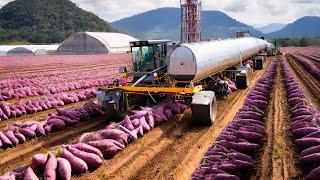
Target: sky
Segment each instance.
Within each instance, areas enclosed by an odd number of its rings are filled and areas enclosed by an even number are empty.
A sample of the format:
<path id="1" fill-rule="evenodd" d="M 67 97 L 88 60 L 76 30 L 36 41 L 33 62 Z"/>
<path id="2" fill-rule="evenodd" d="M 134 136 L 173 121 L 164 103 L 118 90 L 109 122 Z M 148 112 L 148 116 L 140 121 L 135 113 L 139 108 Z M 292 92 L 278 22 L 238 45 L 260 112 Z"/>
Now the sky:
<path id="1" fill-rule="evenodd" d="M 218 10 L 223 12 L 235 19 L 242 22 L 255 27 L 260 27 L 272 23 L 281 23 L 288 24 L 304 16 L 320 16 L 320 0 L 202 0 L 202 5 L 204 10 Z M 123 18 L 154 9 L 162 7 L 179 7 L 180 0 L 71 0 L 81 8 L 94 13 L 100 17 L 110 22 Z M 0 0 L 0 7 L 1 7 L 12 0 Z"/>

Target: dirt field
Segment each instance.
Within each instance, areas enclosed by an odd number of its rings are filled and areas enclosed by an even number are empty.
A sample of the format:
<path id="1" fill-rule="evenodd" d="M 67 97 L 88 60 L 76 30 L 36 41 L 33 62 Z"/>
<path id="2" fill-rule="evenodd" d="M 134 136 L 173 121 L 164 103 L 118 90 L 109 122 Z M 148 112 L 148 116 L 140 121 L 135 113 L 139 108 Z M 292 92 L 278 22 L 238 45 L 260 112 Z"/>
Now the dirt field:
<path id="1" fill-rule="evenodd" d="M 137 140 L 110 160 L 105 160 L 104 164 L 99 168 L 92 172 L 73 177 L 73 179 L 189 179 L 191 174 L 198 166 L 203 156 L 207 149 L 215 140 L 229 122 L 233 119 L 237 112 L 242 106 L 246 97 L 259 78 L 263 75 L 273 58 L 269 58 L 264 69 L 260 71 L 254 71 L 250 81 L 250 86 L 246 89 L 237 91 L 229 95 L 227 99 L 218 99 L 218 112 L 216 121 L 214 125 L 210 127 L 194 126 L 190 124 L 191 113 L 190 110 L 184 114 L 176 116 L 175 119 L 158 127 L 151 131 L 143 137 Z M 282 80 L 280 69 L 279 57 L 276 57 L 278 65 L 275 81 L 270 100 L 266 119 L 267 135 L 264 141 L 264 146 L 260 149 L 255 163 L 255 167 L 248 177 L 252 180 L 302 179 L 305 175 L 301 169 L 297 160 L 298 156 L 290 129 L 290 116 L 286 93 Z M 46 152 L 55 150 L 58 146 L 72 141 L 83 133 L 97 130 L 105 127 L 106 123 L 100 119 L 86 121 L 61 131 L 56 132 L 44 137 L 34 139 L 14 148 L 0 151 L 0 174 L 21 166 L 29 164 L 32 156 L 33 155 L 40 152 Z M 286 56 L 290 65 L 292 71 L 298 79 L 306 95 L 312 102 L 314 106 L 320 109 L 320 84 L 312 75 L 290 56 Z M 54 109 L 31 115 L 26 115 L 17 119 L 11 119 L 0 122 L 0 130 L 18 121 L 23 122 L 29 120 L 42 120 L 50 113 L 56 111 Z M 21 66 L 18 70 L 22 74 L 40 70 L 47 64 L 43 64 L 32 69 Z M 101 64 L 81 66 L 85 69 L 98 68 Z M 79 106 L 86 102 L 86 101 L 62 107 L 67 108 Z M 9 74 L 7 70 L 3 69 L 0 73 Z M 60 73 L 62 69 L 51 69 Z M 78 72 L 75 67 L 73 72 Z M 70 65 L 64 65 L 65 69 Z"/>

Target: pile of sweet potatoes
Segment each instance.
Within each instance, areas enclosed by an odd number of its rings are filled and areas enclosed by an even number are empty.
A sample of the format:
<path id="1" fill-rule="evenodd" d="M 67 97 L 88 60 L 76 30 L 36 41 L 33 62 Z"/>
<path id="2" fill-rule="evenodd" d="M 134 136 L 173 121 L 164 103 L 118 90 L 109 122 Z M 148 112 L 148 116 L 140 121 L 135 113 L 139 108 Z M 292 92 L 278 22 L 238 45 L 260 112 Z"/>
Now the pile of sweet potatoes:
<path id="1" fill-rule="evenodd" d="M 12 118 L 16 118 L 26 114 L 35 114 L 35 113 L 51 109 L 70 104 L 89 99 L 96 97 L 96 90 L 97 89 L 93 88 L 91 89 L 85 90 L 81 92 L 76 92 L 78 93 L 73 92 L 68 94 L 58 94 L 48 98 L 37 99 L 33 100 L 29 100 L 12 104 L 10 104 L 6 102 L 0 102 L 0 121 L 2 120 L 6 120 Z"/>
<path id="2" fill-rule="evenodd" d="M 169 100 L 167 100 L 152 108 L 148 107 L 142 107 L 138 110 L 132 110 L 121 122 L 108 125 L 105 129 L 90 133 L 86 133 L 81 136 L 72 143 L 67 145 L 62 145 L 57 153 L 50 152 L 46 154 L 37 154 L 33 156 L 32 164 L 25 168 L 6 173 L 0 179 L 27 179 L 36 180 L 41 178 L 54 180 L 57 179 L 70 179 L 73 174 L 75 175 L 87 172 L 89 170 L 93 170 L 99 167 L 103 164 L 103 160 L 111 158 L 119 152 L 123 150 L 127 145 L 143 135 L 158 125 L 171 119 L 177 114 L 182 113 L 186 110 L 187 106 L 183 104 Z M 58 113 L 65 114 L 66 117 L 76 116 L 76 114 L 69 112 L 69 116 L 60 110 Z"/>
<path id="3" fill-rule="evenodd" d="M 283 81 L 286 88 L 288 101 L 290 107 L 291 113 L 291 130 L 295 138 L 296 138 L 295 143 L 299 150 L 300 155 L 299 159 L 301 163 L 305 165 L 311 172 L 304 178 L 307 180 L 319 179 L 320 173 L 320 113 L 309 101 L 305 96 L 301 87 L 299 83 L 290 70 L 289 66 L 287 61 L 283 60 L 281 64 L 282 68 Z"/>
<path id="4" fill-rule="evenodd" d="M 276 62 L 272 62 L 269 68 L 263 77 L 259 79 L 257 83 L 250 92 L 242 108 L 238 112 L 234 118 L 217 138 L 215 144 L 208 149 L 199 167 L 192 174 L 191 179 L 219 179 L 238 180 L 246 175 L 245 173 L 254 168 L 254 157 L 262 142 L 265 135 L 265 126 L 264 119 L 266 115 L 266 111 L 270 97 L 271 90 L 274 83 L 274 79 L 276 66 Z"/>
<path id="5" fill-rule="evenodd" d="M 50 133 L 54 131 L 58 131 L 73 126 L 77 124 L 81 121 L 89 120 L 95 116 L 103 115 L 101 110 L 101 106 L 100 106 L 91 102 L 84 105 L 86 106 L 65 110 L 57 109 L 57 113 L 50 114 L 46 120 L 38 122 L 39 121 L 29 121 L 22 123 L 16 123 L 8 127 L 2 132 L 0 132 L 0 148 L 5 149 L 15 147 L 16 145 L 25 143 L 28 140 L 38 137 L 45 136 Z M 88 111 L 88 106 L 90 108 Z"/>
<path id="6" fill-rule="evenodd" d="M 52 95 L 65 92 L 78 90 L 98 87 L 110 84 L 112 81 L 110 80 L 100 79 L 95 81 L 89 80 L 83 80 L 75 82 L 68 82 L 52 84 L 40 85 L 33 84 L 36 82 L 30 82 L 28 85 L 24 84 L 20 85 L 26 87 L 20 87 L 12 88 L 14 82 L 9 82 L 11 83 L 7 84 L 8 88 L 5 88 L 1 89 L 0 94 L 0 101 L 6 101 L 12 99 L 18 99 L 35 96 Z M 28 80 L 24 80 L 27 81 L 28 83 Z"/>

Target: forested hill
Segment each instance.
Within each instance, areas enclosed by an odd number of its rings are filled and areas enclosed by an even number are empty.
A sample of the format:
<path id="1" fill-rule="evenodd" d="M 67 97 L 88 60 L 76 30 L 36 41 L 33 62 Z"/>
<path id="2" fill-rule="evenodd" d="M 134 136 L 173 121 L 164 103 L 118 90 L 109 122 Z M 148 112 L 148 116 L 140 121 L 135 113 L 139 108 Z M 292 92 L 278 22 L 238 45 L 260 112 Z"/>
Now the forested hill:
<path id="1" fill-rule="evenodd" d="M 15 0 L 2 7 L 0 10 L 0 43 L 16 41 L 22 41 L 34 43 L 59 43 L 72 34 L 83 31 L 114 31 L 108 23 L 92 13 L 85 11 L 69 0 Z"/>

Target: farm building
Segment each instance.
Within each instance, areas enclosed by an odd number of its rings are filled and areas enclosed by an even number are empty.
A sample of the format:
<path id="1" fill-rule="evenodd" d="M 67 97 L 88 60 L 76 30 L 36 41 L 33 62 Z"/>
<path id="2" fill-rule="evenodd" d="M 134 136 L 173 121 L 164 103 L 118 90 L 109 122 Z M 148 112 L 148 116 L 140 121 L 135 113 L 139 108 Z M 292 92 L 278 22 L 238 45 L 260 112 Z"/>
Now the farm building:
<path id="1" fill-rule="evenodd" d="M 0 56 L 13 55 L 44 55 L 53 54 L 59 46 L 60 45 L 2 45 L 4 46 L 0 46 Z"/>
<path id="2" fill-rule="evenodd" d="M 64 55 L 74 55 L 97 54 L 120 53 L 121 53 L 130 51 L 130 47 L 129 43 L 132 41 L 137 41 L 137 39 L 131 36 L 124 34 L 119 33 L 97 32 L 82 32 L 71 36 L 63 42 L 61 44 L 58 49 L 56 53 Z"/>

